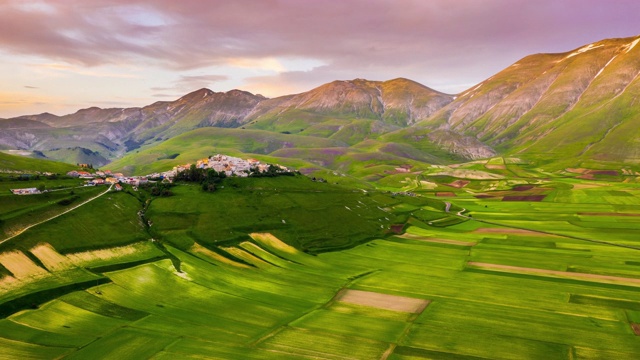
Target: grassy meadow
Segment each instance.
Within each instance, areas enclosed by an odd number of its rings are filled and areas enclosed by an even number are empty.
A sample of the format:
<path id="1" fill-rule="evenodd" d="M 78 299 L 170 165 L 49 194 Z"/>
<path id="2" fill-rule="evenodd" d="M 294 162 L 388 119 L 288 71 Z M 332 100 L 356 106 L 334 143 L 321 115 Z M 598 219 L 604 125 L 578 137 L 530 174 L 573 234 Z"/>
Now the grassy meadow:
<path id="1" fill-rule="evenodd" d="M 141 189 L 107 194 L 73 211 L 37 226 L 2 244 L 0 255 L 0 346 L 3 358 L 72 359 L 468 359 L 633 359 L 640 350 L 640 198 L 635 176 L 577 178 L 580 174 L 568 172 L 545 173 L 517 159 L 495 159 L 453 166 L 434 166 L 418 174 L 399 174 L 380 187 L 314 182 L 304 176 L 248 179 L 229 178 L 213 193 L 203 192 L 198 185 L 181 184 L 172 188 L 173 196 L 152 198 Z M 18 201 L 27 209 L 50 206 L 36 196 L 8 198 L 4 217 L 13 214 L 20 219 Z"/>

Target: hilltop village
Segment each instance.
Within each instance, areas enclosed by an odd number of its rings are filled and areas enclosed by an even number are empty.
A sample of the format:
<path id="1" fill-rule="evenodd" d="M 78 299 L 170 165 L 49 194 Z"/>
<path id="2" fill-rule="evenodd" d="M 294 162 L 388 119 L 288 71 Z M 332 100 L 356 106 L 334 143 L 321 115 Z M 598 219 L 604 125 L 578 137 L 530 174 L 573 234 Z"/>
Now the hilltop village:
<path id="1" fill-rule="evenodd" d="M 234 176 L 241 177 L 247 177 L 253 174 L 259 174 L 268 172 L 287 173 L 291 173 L 294 171 L 283 166 L 263 163 L 255 159 L 245 159 L 219 154 L 198 160 L 194 164 L 191 163 L 175 166 L 169 171 L 154 173 L 142 176 L 126 176 L 122 173 L 115 173 L 109 170 L 97 170 L 93 173 L 86 171 L 91 169 L 76 171 L 76 170 L 66 173 L 67 176 L 86 180 L 86 186 L 107 185 L 115 185 L 116 190 L 121 189 L 120 184 L 125 184 L 137 187 L 152 182 L 160 181 L 165 182 L 172 183 L 179 173 L 187 171 L 194 167 L 197 169 L 210 169 L 219 173 L 223 173 L 228 177 Z M 19 195 L 28 195 L 41 193 L 40 189 L 32 188 L 26 189 L 11 189 L 12 193 Z"/>

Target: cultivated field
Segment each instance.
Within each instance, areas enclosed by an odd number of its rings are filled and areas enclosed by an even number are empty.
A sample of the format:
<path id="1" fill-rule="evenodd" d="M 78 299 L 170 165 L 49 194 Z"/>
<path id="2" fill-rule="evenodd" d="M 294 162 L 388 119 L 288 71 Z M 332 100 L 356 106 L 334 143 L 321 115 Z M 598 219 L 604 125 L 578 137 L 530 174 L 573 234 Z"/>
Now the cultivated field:
<path id="1" fill-rule="evenodd" d="M 428 181 L 439 184 L 437 188 L 417 190 L 419 197 L 360 190 L 292 178 L 231 181 L 215 193 L 203 193 L 195 186 L 179 185 L 173 197 L 153 199 L 144 216 L 153 223 L 149 229 L 136 216 L 143 203 L 129 193 L 105 196 L 73 217 L 68 214 L 18 237 L 0 255 L 3 285 L 0 292 L 4 319 L 0 320 L 0 346 L 4 358 L 140 359 L 635 359 L 640 349 L 640 195 L 634 183 L 565 178 L 467 179 L 464 187 L 449 186 L 455 179 L 438 175 Z M 117 219 L 90 222 L 91 226 L 78 227 L 78 221 L 90 221 L 85 210 L 102 209 Z M 492 161 L 509 172 L 519 161 Z M 86 239 L 78 243 L 70 242 L 72 229 Z M 512 198 L 545 195 L 542 201 Z M 453 192 L 456 196 L 436 198 L 440 191 Z"/>

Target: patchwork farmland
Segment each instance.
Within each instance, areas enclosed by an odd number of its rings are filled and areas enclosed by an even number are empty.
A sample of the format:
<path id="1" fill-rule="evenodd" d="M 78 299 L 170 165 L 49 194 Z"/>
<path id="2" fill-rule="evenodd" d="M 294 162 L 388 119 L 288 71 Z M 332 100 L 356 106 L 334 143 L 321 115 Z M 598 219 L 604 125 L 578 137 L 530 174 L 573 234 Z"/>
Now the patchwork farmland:
<path id="1" fill-rule="evenodd" d="M 567 178 L 517 180 L 484 178 L 468 180 L 464 187 L 450 187 L 451 179 L 437 175 L 425 180 L 437 184 L 436 189 L 415 189 L 421 197 L 315 183 L 304 178 L 270 179 L 230 179 L 222 190 L 209 194 L 187 184 L 174 187 L 175 197 L 156 198 L 146 205 L 144 219 L 154 223 L 148 228 L 136 214 L 145 203 L 136 192 L 110 193 L 86 205 L 82 212 L 66 214 L 34 228 L 2 245 L 0 347 L 4 358 L 83 359 L 138 358 L 163 359 L 490 359 L 633 359 L 640 350 L 640 201 L 636 184 Z M 504 197 L 544 195 L 542 200 L 505 201 Z M 437 198 L 436 191 L 454 192 L 455 197 Z M 109 220 L 89 215 L 98 211 L 111 214 Z M 77 231 L 81 242 L 73 242 L 65 235 Z"/>

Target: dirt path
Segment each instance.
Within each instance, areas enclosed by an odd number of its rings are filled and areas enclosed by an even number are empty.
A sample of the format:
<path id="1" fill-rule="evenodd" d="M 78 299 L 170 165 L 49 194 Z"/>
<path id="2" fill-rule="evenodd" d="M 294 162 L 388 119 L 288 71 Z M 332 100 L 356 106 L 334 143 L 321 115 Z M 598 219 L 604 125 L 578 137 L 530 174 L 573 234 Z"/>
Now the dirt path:
<path id="1" fill-rule="evenodd" d="M 0 241 L 0 245 L 20 235 L 29 229 L 36 226 L 47 222 L 65 214 L 74 210 L 108 193 L 112 188 L 112 184 L 108 189 L 98 195 L 83 202 L 56 215 L 52 217 L 39 222 L 34 224 L 29 225 L 13 235 Z"/>
<path id="2" fill-rule="evenodd" d="M 450 202 L 445 202 L 445 212 L 448 213 L 449 213 L 452 205 Z M 462 214 L 467 210 L 465 208 L 461 208 L 463 209 L 456 213 L 457 216 L 459 216 L 463 217 L 468 218 L 468 216 Z"/>

